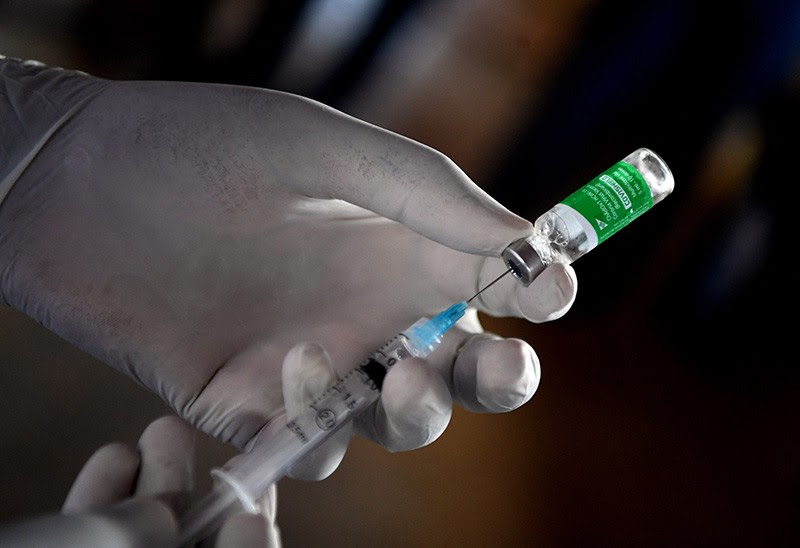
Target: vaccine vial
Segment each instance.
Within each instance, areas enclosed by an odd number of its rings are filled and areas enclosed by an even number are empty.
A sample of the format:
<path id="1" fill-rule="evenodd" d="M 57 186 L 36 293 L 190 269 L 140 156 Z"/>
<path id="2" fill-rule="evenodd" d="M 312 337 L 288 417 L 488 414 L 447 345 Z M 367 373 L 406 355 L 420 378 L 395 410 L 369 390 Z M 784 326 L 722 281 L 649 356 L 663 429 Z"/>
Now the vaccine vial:
<path id="1" fill-rule="evenodd" d="M 527 286 L 551 263 L 571 263 L 591 250 L 640 216 L 671 193 L 674 187 L 674 178 L 666 163 L 654 152 L 645 148 L 640 148 L 596 177 L 538 218 L 534 224 L 533 236 L 515 241 L 504 250 L 503 257 L 515 277 Z"/>

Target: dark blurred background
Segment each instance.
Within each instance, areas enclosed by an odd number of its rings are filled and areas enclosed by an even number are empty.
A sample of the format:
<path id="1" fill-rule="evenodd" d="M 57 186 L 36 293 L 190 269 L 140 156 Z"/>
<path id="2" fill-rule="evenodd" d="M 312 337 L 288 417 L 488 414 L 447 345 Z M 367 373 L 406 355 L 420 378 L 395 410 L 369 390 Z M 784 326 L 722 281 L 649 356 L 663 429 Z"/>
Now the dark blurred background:
<path id="1" fill-rule="evenodd" d="M 333 477 L 316 485 L 284 480 L 279 492 L 279 518 L 287 546 L 381 545 L 385 546 L 616 545 L 788 546 L 800 544 L 800 380 L 795 353 L 796 274 L 791 267 L 797 184 L 797 129 L 800 125 L 800 2 L 787 0 L 594 2 L 578 0 L 314 0 L 297 2 L 241 0 L 0 0 L 0 53 L 83 70 L 107 78 L 192 80 L 272 87 L 306 95 L 440 149 L 507 207 L 531 219 L 599 172 L 642 145 L 656 150 L 673 169 L 677 189 L 664 203 L 577 264 L 581 291 L 571 313 L 550 325 L 484 318 L 487 329 L 528 340 L 542 358 L 543 378 L 537 397 L 520 411 L 490 417 L 457 411 L 445 436 L 428 448 L 395 456 L 359 439 Z M 134 443 L 143 427 L 166 409 L 155 397 L 11 310 L 0 309 L 0 486 L 0 521 L 57 509 L 79 467 L 98 445 L 117 439 Z M 200 477 L 232 451 L 203 438 Z"/>

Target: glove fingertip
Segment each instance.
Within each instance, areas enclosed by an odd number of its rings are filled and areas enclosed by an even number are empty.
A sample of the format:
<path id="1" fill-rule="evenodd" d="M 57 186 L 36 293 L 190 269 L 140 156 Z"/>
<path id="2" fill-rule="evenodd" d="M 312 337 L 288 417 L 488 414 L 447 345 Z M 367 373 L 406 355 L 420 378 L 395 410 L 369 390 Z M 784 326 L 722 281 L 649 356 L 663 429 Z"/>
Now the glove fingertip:
<path id="1" fill-rule="evenodd" d="M 284 359 L 282 370 L 284 404 L 287 418 L 291 418 L 300 414 L 311 402 L 316 397 L 337 379 L 328 352 L 320 345 L 313 342 L 305 342 L 296 345 L 289 350 Z M 338 467 L 343 458 L 347 448 L 352 430 L 351 426 L 345 426 L 305 458 L 292 466 L 288 475 L 293 478 L 314 481 L 326 478 Z M 267 436 L 266 443 L 270 442 Z"/>
<path id="2" fill-rule="evenodd" d="M 331 475 L 341 463 L 347 450 L 352 433 L 352 425 L 348 424 L 343 427 L 320 446 L 300 461 L 291 467 L 287 475 L 292 478 L 308 481 L 320 481 Z"/>
<path id="3" fill-rule="evenodd" d="M 134 448 L 125 443 L 117 442 L 102 446 L 90 457 L 79 473 L 68 494 L 61 510 L 66 513 L 84 512 L 113 503 L 117 502 L 131 495 L 141 462 L 140 456 Z"/>
<path id="4" fill-rule="evenodd" d="M 569 265 L 557 263 L 547 267 L 533 282 L 529 287 L 517 286 L 516 292 L 521 311 L 528 320 L 537 323 L 542 323 L 560 318 L 570 309 L 576 297 L 577 291 L 577 277 L 573 268 Z"/>
<path id="5" fill-rule="evenodd" d="M 455 395 L 459 404 L 466 409 L 475 412 L 507 412 L 519 407 L 531 399 L 539 386 L 540 370 L 538 357 L 528 343 L 520 339 L 502 339 L 487 333 L 482 333 L 475 336 L 464 345 L 458 355 L 454 370 L 454 383 Z"/>
<path id="6" fill-rule="evenodd" d="M 534 351 L 526 342 L 519 339 L 506 339 L 489 342 L 478 363 L 476 394 L 478 402 L 489 411 L 504 412 L 516 409 L 529 401 L 537 390 L 540 378 L 539 360 Z"/>
<path id="7" fill-rule="evenodd" d="M 282 370 L 282 380 L 284 403 L 288 417 L 293 417 L 300 413 L 307 403 L 334 381 L 336 377 L 331 360 L 327 352 L 321 345 L 311 342 L 305 342 L 296 345 L 289 350 L 284 359 Z"/>
<path id="8" fill-rule="evenodd" d="M 385 380 L 380 402 L 373 417 L 375 440 L 388 450 L 393 452 L 414 449 L 430 444 L 442 434 L 449 423 L 452 413 L 452 397 L 444 382 L 424 361 L 416 359 L 402 360 L 391 369 Z"/>

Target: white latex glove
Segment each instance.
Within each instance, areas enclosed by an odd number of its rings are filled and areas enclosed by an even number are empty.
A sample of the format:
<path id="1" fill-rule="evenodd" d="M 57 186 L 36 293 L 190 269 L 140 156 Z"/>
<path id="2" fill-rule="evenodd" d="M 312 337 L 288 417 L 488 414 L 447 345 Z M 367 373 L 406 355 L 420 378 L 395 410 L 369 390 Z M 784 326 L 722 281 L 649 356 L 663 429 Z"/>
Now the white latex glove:
<path id="1" fill-rule="evenodd" d="M 0 529 L 0 545 L 7 547 L 17 546 L 56 547 L 70 546 L 111 548 L 134 547 L 173 547 L 179 542 L 175 512 L 183 511 L 193 486 L 194 432 L 190 426 L 176 417 L 162 417 L 149 425 L 142 435 L 136 449 L 121 443 L 110 444 L 101 448 L 87 461 L 71 488 L 60 515 L 49 515 L 28 519 Z M 215 544 L 221 548 L 280 547 L 280 537 L 275 521 L 275 486 L 260 504 L 263 514 L 237 514 L 228 518 L 221 528 Z"/>
<path id="2" fill-rule="evenodd" d="M 498 255 L 511 241 L 530 235 L 532 226 L 490 198 L 447 158 L 435 150 L 301 97 L 263 89 L 169 82 L 111 82 L 76 73 L 0 60 L 3 164 L 0 187 L 14 184 L 0 210 L 0 294 L 7 302 L 81 348 L 154 390 L 195 427 L 242 448 L 311 390 L 355 366 L 397 331 L 470 295 L 505 269 Z M 379 405 L 356 421 L 356 431 L 394 451 L 420 447 L 436 439 L 448 424 L 453 400 L 475 411 L 508 411 L 528 401 L 538 386 L 540 365 L 527 342 L 484 335 L 473 308 L 428 360 L 404 360 L 389 371 Z M 539 323 L 562 316 L 574 300 L 577 282 L 570 266 L 551 266 L 527 289 L 508 276 L 475 301 L 476 309 L 494 315 L 524 317 Z M 338 465 L 350 433 L 345 430 L 299 475 L 322 478 Z"/>

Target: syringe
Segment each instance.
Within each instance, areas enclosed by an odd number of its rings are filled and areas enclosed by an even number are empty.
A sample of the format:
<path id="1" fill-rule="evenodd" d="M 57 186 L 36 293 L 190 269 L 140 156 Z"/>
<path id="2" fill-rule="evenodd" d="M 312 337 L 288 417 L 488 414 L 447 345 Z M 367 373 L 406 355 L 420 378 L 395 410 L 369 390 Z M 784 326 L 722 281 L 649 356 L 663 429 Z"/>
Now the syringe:
<path id="1" fill-rule="evenodd" d="M 270 486 L 284 476 L 289 469 L 359 413 L 378 400 L 385 375 L 397 361 L 410 357 L 425 358 L 439 346 L 443 336 L 464 314 L 472 300 L 511 271 L 510 268 L 469 299 L 454 304 L 430 319 L 423 317 L 388 341 L 360 365 L 339 378 L 321 394 L 298 416 L 294 417 L 251 451 L 236 458 L 221 468 L 212 470 L 211 474 L 216 479 L 213 490 L 190 508 L 181 520 L 181 545 L 191 545 L 211 535 L 231 512 L 241 509 L 252 512 L 258 512 L 258 502 L 266 493 Z"/>

